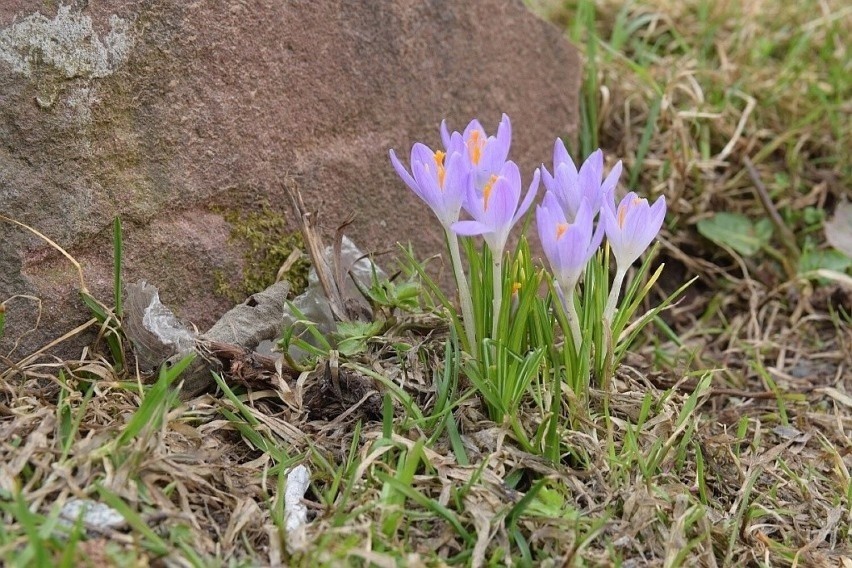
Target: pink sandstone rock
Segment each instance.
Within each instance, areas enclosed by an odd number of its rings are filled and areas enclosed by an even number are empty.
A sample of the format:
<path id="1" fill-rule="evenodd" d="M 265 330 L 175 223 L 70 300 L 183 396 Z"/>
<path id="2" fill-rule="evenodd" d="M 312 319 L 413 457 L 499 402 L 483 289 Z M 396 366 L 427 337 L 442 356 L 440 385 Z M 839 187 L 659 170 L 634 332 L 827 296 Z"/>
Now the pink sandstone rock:
<path id="1" fill-rule="evenodd" d="M 347 233 L 365 250 L 382 250 L 410 240 L 422 256 L 442 251 L 442 238 L 429 212 L 395 175 L 386 154 L 390 147 L 406 157 L 414 140 L 437 146 L 442 117 L 458 130 L 475 116 L 492 132 L 504 111 L 512 118 L 514 136 L 511 157 L 520 163 L 527 184 L 534 166 L 549 161 L 554 137 L 575 135 L 580 68 L 577 53 L 556 28 L 530 14 L 519 0 L 349 2 L 255 0 L 230 2 L 162 0 L 141 3 L 128 0 L 79 1 L 38 12 L 39 3 L 15 0 L 0 3 L 0 213 L 30 225 L 56 241 L 83 264 L 91 293 L 111 304 L 111 223 L 120 214 L 125 226 L 126 281 L 144 278 L 160 288 L 163 301 L 203 331 L 231 305 L 213 292 L 215 271 L 236 277 L 242 269 L 242 252 L 229 241 L 230 226 L 219 211 L 252 211 L 264 200 L 290 213 L 281 180 L 292 177 L 308 202 L 319 211 L 329 234 L 352 211 L 358 215 Z M 7 303 L 7 333 L 0 343 L 0 369 L 89 318 L 79 299 L 76 275 L 70 264 L 42 241 L 14 225 L 0 221 L 0 301 L 21 293 L 42 299 L 42 317 L 37 331 L 24 335 L 35 323 L 35 303 L 21 298 Z M 83 338 L 58 353 L 77 356 Z"/>

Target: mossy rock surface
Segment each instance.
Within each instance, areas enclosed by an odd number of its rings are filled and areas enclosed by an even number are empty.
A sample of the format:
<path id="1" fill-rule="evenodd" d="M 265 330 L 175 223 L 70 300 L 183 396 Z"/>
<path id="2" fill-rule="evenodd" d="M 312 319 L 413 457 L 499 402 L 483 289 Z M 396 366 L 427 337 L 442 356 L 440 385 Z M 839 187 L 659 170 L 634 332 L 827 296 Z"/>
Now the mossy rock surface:
<path id="1" fill-rule="evenodd" d="M 294 183 L 330 239 L 339 224 L 356 213 L 347 233 L 363 251 L 383 251 L 409 241 L 423 257 L 441 252 L 444 239 L 430 212 L 396 176 L 386 155 L 390 147 L 405 157 L 416 140 L 439 145 L 438 125 L 444 117 L 458 130 L 476 116 L 492 131 L 505 111 L 515 126 L 512 156 L 527 173 L 549 158 L 554 138 L 575 133 L 580 72 L 577 54 L 556 28 L 530 14 L 520 0 L 488 0 L 442 5 L 407 2 L 387 4 L 319 2 L 251 4 L 168 0 L 37 3 L 14 0 L 0 4 L 0 198 L 3 213 L 44 233 L 81 262 L 89 290 L 108 304 L 112 301 L 111 221 L 120 215 L 125 227 L 125 280 L 145 279 L 159 287 L 165 303 L 203 330 L 229 308 L 235 296 L 221 296 L 223 282 L 242 295 L 264 284 L 289 243 L 262 243 L 256 257 L 244 257 L 255 237 L 232 225 L 222 212 L 237 212 L 243 221 L 263 214 L 265 203 L 284 221 L 273 230 L 283 236 L 296 230 L 283 184 Z M 19 298 L 7 304 L 7 329 L 0 350 L 4 355 L 20 340 L 11 360 L 44 345 L 90 317 L 78 300 L 79 279 L 67 259 L 33 234 L 4 222 L 0 228 L 0 299 L 23 293 L 41 300 L 41 320 L 37 302 Z M 63 343 L 63 355 L 74 356 L 91 337 Z"/>

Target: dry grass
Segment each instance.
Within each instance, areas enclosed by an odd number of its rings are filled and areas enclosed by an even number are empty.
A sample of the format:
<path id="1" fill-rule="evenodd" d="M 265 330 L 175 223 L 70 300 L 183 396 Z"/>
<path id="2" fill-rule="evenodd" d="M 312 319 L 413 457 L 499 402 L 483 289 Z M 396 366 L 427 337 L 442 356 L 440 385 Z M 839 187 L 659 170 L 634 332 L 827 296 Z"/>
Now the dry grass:
<path id="1" fill-rule="evenodd" d="M 846 45 L 852 12 L 842 1 L 641 2 L 598 2 L 594 36 L 575 15 L 591 4 L 533 7 L 571 30 L 590 58 L 585 102 L 598 126 L 584 140 L 623 160 L 635 188 L 667 196 L 670 207 L 662 257 L 668 263 L 660 295 L 696 274 L 701 279 L 620 371 L 611 393 L 593 392 L 590 414 L 562 434 L 572 450 L 559 467 L 517 449 L 505 428 L 489 422 L 476 396 L 465 398 L 450 416 L 433 416 L 439 394 L 434 370 L 442 365 L 445 331 L 409 331 L 341 364 L 335 381 L 326 360 L 294 381 L 272 378 L 247 390 L 236 383 L 188 401 L 150 400 L 134 373 L 115 372 L 102 343 L 73 363 L 31 360 L 2 374 L 0 387 L 0 555 L 8 565 L 412 565 L 533 563 L 537 565 L 712 566 L 835 566 L 852 564 L 852 320 L 852 291 L 832 282 L 805 280 L 796 274 L 795 256 L 825 247 L 821 224 L 850 186 L 850 61 Z M 793 234 L 792 244 L 780 231 L 765 250 L 749 258 L 714 245 L 696 233 L 696 222 L 724 209 L 756 219 L 777 214 Z M 283 485 L 287 468 L 305 462 L 312 470 L 312 486 L 306 497 L 310 520 L 302 541 L 288 541 L 283 526 Z M 114 529 L 62 528 L 56 520 L 60 506 L 71 498 L 90 498 L 118 508 L 126 520 Z M 540 421 L 532 404 L 523 411 L 528 425 Z M 463 449 L 452 446 L 452 429 L 458 428 Z M 752 162 L 764 191 L 747 169 Z"/>

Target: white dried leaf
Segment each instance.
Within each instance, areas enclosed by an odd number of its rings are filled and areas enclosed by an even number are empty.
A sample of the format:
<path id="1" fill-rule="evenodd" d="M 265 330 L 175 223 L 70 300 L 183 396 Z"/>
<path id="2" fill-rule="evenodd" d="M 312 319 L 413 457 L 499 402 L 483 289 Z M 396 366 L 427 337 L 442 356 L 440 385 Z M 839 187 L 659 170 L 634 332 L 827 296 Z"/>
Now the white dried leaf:
<path id="1" fill-rule="evenodd" d="M 842 201 L 837 206 L 831 220 L 825 222 L 824 230 L 827 240 L 833 247 L 852 259 L 852 202 Z"/>
<path id="2" fill-rule="evenodd" d="M 285 504 L 286 530 L 291 531 L 306 523 L 307 519 L 307 507 L 302 503 L 302 499 L 308 488 L 310 482 L 309 471 L 307 467 L 303 465 L 299 465 L 288 473 L 285 491 Z"/>
<path id="3" fill-rule="evenodd" d="M 284 500 L 285 523 L 288 549 L 292 551 L 303 549 L 306 540 L 305 527 L 307 520 L 307 507 L 301 502 L 310 484 L 310 471 L 305 465 L 299 465 L 288 472 Z"/>
<path id="4" fill-rule="evenodd" d="M 94 530 L 103 531 L 110 529 L 115 530 L 124 528 L 127 524 L 125 518 L 116 510 L 102 503 L 90 500 L 72 499 L 64 504 L 60 512 L 60 517 L 72 523 L 76 523 L 82 513 L 82 520 L 85 526 Z"/>

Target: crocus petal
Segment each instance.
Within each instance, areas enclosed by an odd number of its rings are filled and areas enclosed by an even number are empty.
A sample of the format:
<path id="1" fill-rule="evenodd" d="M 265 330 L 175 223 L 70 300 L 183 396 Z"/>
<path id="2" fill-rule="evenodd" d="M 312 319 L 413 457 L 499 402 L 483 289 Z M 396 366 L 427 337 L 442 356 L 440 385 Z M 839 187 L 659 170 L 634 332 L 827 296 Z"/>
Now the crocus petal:
<path id="1" fill-rule="evenodd" d="M 451 136 L 446 123 L 445 118 L 441 123 L 440 128 L 440 132 L 443 144 L 445 149 L 449 152 L 450 144 L 451 140 Z"/>
<path id="2" fill-rule="evenodd" d="M 536 207 L 536 221 L 539 237 L 541 244 L 549 263 L 553 266 L 556 262 L 557 257 L 556 240 L 556 227 L 558 223 L 554 216 L 552 211 L 544 204 Z"/>
<path id="3" fill-rule="evenodd" d="M 657 235 L 661 227 L 665 214 L 665 202 L 663 197 L 659 198 L 653 207 L 649 206 L 648 201 L 637 197 L 635 193 L 631 192 L 624 198 L 614 210 L 607 206 L 601 211 L 606 227 L 607 236 L 619 267 L 625 269 L 637 260 Z"/>
<path id="4" fill-rule="evenodd" d="M 582 197 L 588 199 L 594 214 L 598 213 L 603 204 L 614 198 L 613 193 L 623 170 L 622 162 L 618 162 L 609 173 L 606 178 L 602 180 L 604 163 L 602 151 L 599 149 L 591 153 L 578 169 L 568 153 L 563 142 L 558 138 L 554 144 L 554 167 L 553 180 L 548 189 L 555 192 L 566 212 L 566 216 L 571 220 L 576 216 Z"/>
<path id="5" fill-rule="evenodd" d="M 602 151 L 598 149 L 590 155 L 582 165 L 579 171 L 578 182 L 582 195 L 586 196 L 594 209 L 595 204 L 600 202 L 601 185 L 603 166 L 603 155 Z"/>
<path id="6" fill-rule="evenodd" d="M 605 225 L 599 221 L 592 236 L 587 253 L 587 262 L 593 256 L 595 251 L 599 248 L 605 235 Z"/>
<path id="7" fill-rule="evenodd" d="M 413 171 L 413 164 L 416 162 L 420 162 L 430 171 L 435 171 L 435 164 L 434 159 L 435 153 L 426 145 L 418 142 L 413 145 L 411 155 L 412 173 Z"/>
<path id="8" fill-rule="evenodd" d="M 538 191 L 540 179 L 540 171 L 535 170 L 533 179 L 531 183 L 524 199 L 513 218 L 512 223 L 513 225 L 524 216 L 531 205 Z"/>
<path id="9" fill-rule="evenodd" d="M 506 178 L 513 197 L 515 202 L 513 206 L 517 206 L 517 202 L 520 198 L 521 186 L 521 176 L 519 167 L 513 161 L 506 161 L 503 165 L 499 173 L 500 177 Z"/>
<path id="10" fill-rule="evenodd" d="M 464 130 L 462 134 L 465 141 L 470 140 L 471 133 L 475 130 L 479 131 L 482 137 L 483 141 L 487 138 L 484 129 L 480 123 L 477 119 L 472 119 L 469 123 Z"/>
<path id="11" fill-rule="evenodd" d="M 554 168 L 558 167 L 558 164 L 567 163 L 573 167 L 576 174 L 576 168 L 572 160 L 569 155 L 562 139 L 557 138 L 554 144 Z"/>
<path id="12" fill-rule="evenodd" d="M 405 168 L 396 156 L 394 150 L 390 149 L 389 153 L 392 164 L 396 172 L 406 184 L 411 189 L 419 196 L 422 194 L 414 179 Z"/>
<path id="13" fill-rule="evenodd" d="M 561 163 L 557 168 L 555 175 L 556 186 L 554 191 L 561 204 L 565 211 L 567 218 L 572 221 L 576 215 L 582 198 L 578 183 L 578 175 L 572 164 Z"/>
<path id="14" fill-rule="evenodd" d="M 517 206 L 517 197 L 514 193 L 514 188 L 508 177 L 501 176 L 494 182 L 485 212 L 485 218 L 483 221 L 494 228 L 495 232 L 501 232 L 511 227 L 512 218 Z"/>
<path id="15" fill-rule="evenodd" d="M 463 207 L 470 215 L 476 219 L 482 219 L 484 216 L 484 200 L 481 194 L 478 190 L 475 174 L 471 173 L 468 177 L 468 180 L 463 202 Z"/>
<path id="16" fill-rule="evenodd" d="M 536 212 L 540 239 L 552 271 L 563 290 L 572 291 L 591 257 L 597 249 L 603 236 L 601 227 L 593 233 L 593 211 L 586 198 L 581 201 L 576 218 L 573 222 L 566 222 L 565 215 L 554 192 L 547 192 Z"/>
<path id="17" fill-rule="evenodd" d="M 543 163 L 539 168 L 542 181 L 545 187 L 545 190 L 551 192 L 556 190 L 556 182 L 553 175 L 549 174 L 551 173 L 546 168 Z"/>
<path id="18" fill-rule="evenodd" d="M 443 192 L 444 190 L 445 200 L 457 204 L 459 209 L 464 199 L 468 187 L 469 171 L 461 154 L 457 152 L 451 155 L 446 165 Z"/>
<path id="19" fill-rule="evenodd" d="M 601 206 L 601 211 L 607 209 L 614 214 L 616 209 L 615 193 L 615 186 L 602 195 Z"/>
<path id="20" fill-rule="evenodd" d="M 553 192 L 547 192 L 542 201 L 542 206 L 551 211 L 551 215 L 560 222 L 565 222 L 565 216 L 555 195 Z"/>
<path id="21" fill-rule="evenodd" d="M 500 176 L 493 183 L 484 216 L 481 221 L 492 228 L 492 234 L 484 236 L 494 254 L 501 254 L 515 221 L 515 215 L 517 211 L 520 194 L 520 173 L 516 164 L 507 161 Z"/>
<path id="22" fill-rule="evenodd" d="M 605 195 L 615 188 L 622 172 L 622 162 L 619 160 L 613 167 L 601 186 L 601 193 Z"/>
<path id="23" fill-rule="evenodd" d="M 607 207 L 601 208 L 601 219 L 604 225 L 607 238 L 613 251 L 620 249 L 622 247 L 621 240 L 621 233 L 618 226 L 616 218 L 616 212 L 613 208 Z"/>
<path id="24" fill-rule="evenodd" d="M 648 223 L 655 228 L 655 233 L 661 229 L 663 221 L 665 217 L 667 207 L 666 204 L 665 196 L 660 196 L 651 208 L 651 215 Z"/>
<path id="25" fill-rule="evenodd" d="M 496 137 L 496 145 L 497 149 L 494 153 L 494 160 L 501 162 L 505 162 L 508 156 L 509 149 L 511 145 L 512 133 L 510 118 L 504 113 L 498 126 Z"/>
<path id="26" fill-rule="evenodd" d="M 434 174 L 428 171 L 422 162 L 413 162 L 412 167 L 414 177 L 420 189 L 421 195 L 424 201 L 428 203 L 440 220 L 444 217 L 443 213 L 441 191 Z"/>
<path id="27" fill-rule="evenodd" d="M 491 231 L 490 227 L 477 221 L 466 220 L 456 222 L 452 226 L 452 230 L 460 235 L 469 236 L 482 235 Z"/>
<path id="28" fill-rule="evenodd" d="M 457 132 L 453 132 L 453 133 L 449 135 L 449 140 L 445 147 L 447 154 L 450 155 L 457 153 L 464 155 L 465 151 L 465 145 L 464 140 L 461 134 Z"/>

